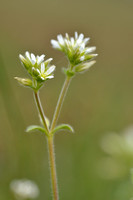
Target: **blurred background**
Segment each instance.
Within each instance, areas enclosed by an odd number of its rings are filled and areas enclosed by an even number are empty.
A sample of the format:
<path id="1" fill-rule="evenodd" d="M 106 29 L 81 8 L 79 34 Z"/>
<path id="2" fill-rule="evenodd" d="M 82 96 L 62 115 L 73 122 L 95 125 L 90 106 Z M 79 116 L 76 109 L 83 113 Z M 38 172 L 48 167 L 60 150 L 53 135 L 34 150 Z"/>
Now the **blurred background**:
<path id="1" fill-rule="evenodd" d="M 56 160 L 59 185 L 60 200 L 79 200 L 83 199 L 100 200 L 106 199 L 111 200 L 125 200 L 130 199 L 133 195 L 133 186 L 130 179 L 130 170 L 133 166 L 133 153 L 132 144 L 123 150 L 124 141 L 119 147 L 120 142 L 115 137 L 108 140 L 103 139 L 108 133 L 113 132 L 121 138 L 124 130 L 126 130 L 133 125 L 133 0 L 75 0 L 71 1 L 55 0 L 0 0 L 0 93 L 0 200 L 4 200 L 13 199 L 9 186 L 12 180 L 26 178 L 35 181 L 41 191 L 38 200 L 51 199 L 50 180 L 48 165 L 47 144 L 44 136 L 37 132 L 26 134 L 25 130 L 28 125 L 35 124 L 39 124 L 38 114 L 33 99 L 32 91 L 21 86 L 14 80 L 14 76 L 27 77 L 26 72 L 21 65 L 18 57 L 19 53 L 23 54 L 27 50 L 36 54 L 46 54 L 46 58 L 53 57 L 53 64 L 57 65 L 55 76 L 53 80 L 47 82 L 45 86 L 41 89 L 40 96 L 47 116 L 51 120 L 60 90 L 64 81 L 64 76 L 60 68 L 67 66 L 66 59 L 62 53 L 51 48 L 50 39 L 56 39 L 57 34 L 65 34 L 66 32 L 73 36 L 75 31 L 79 33 L 84 33 L 86 37 L 91 37 L 90 46 L 97 46 L 96 52 L 100 55 L 96 58 L 97 62 L 87 73 L 81 75 L 77 75 L 72 82 L 67 94 L 60 117 L 59 122 L 69 123 L 75 128 L 75 134 L 65 133 L 56 134 L 55 141 Z M 118 147 L 120 154 L 119 156 L 107 149 L 109 140 L 114 147 Z M 130 129 L 131 136 L 133 133 L 133 129 Z M 132 136 L 129 140 L 133 142 Z"/>

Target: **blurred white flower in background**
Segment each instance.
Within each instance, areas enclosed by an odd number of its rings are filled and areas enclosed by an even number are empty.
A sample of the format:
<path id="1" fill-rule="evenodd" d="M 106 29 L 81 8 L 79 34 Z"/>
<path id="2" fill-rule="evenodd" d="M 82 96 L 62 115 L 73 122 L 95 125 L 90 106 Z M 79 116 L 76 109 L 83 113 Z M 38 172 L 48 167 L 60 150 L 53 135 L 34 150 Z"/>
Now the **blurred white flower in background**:
<path id="1" fill-rule="evenodd" d="M 38 187 L 35 182 L 32 181 L 27 179 L 22 179 L 20 180 L 13 180 L 10 185 L 10 188 L 14 195 L 17 199 L 23 199 L 21 200 L 28 199 L 33 199 L 38 197 L 39 195 L 39 191 Z"/>
<path id="2" fill-rule="evenodd" d="M 123 177 L 129 175 L 129 172 L 132 167 L 133 169 L 133 126 L 131 126 L 127 128 L 120 134 L 114 133 L 109 133 L 105 135 L 102 139 L 101 143 L 101 147 L 105 154 L 106 154 L 100 161 L 98 167 L 98 171 L 101 177 L 107 179 L 115 179 Z"/>

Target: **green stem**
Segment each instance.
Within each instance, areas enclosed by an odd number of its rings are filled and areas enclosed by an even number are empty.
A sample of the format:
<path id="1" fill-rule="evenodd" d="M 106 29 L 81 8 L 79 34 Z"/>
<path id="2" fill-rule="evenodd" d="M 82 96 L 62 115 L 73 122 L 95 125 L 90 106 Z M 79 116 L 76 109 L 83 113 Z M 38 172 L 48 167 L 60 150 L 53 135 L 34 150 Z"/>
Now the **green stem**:
<path id="1" fill-rule="evenodd" d="M 35 91 L 34 90 L 34 95 L 36 103 L 38 110 L 39 113 L 43 122 L 44 126 L 48 133 L 49 133 L 49 129 L 46 122 L 45 115 L 43 111 L 43 110 L 39 96 L 39 93 Z"/>
<path id="2" fill-rule="evenodd" d="M 48 141 L 48 146 L 49 154 L 50 166 L 51 178 L 53 194 L 53 200 L 59 200 L 58 190 L 57 177 L 56 172 L 55 159 L 54 148 L 53 137 L 52 132 L 56 125 L 60 112 L 65 96 L 70 82 L 71 78 L 67 77 L 62 88 L 57 104 L 54 114 L 53 119 L 51 126 L 50 132 L 46 122 L 45 117 L 41 103 L 39 97 L 39 95 L 35 90 L 34 94 L 37 106 L 39 112 L 44 125 L 48 133 L 47 139 Z"/>
<path id="3" fill-rule="evenodd" d="M 56 171 L 55 160 L 54 147 L 53 140 L 53 136 L 54 135 L 48 137 L 48 143 L 49 155 L 50 167 L 51 179 L 53 194 L 53 199 L 55 200 L 59 200 L 58 189 L 57 178 Z"/>
<path id="4" fill-rule="evenodd" d="M 47 134 L 48 146 L 49 157 L 50 163 L 50 167 L 51 179 L 53 194 L 53 200 L 59 200 L 58 191 L 57 183 L 56 172 L 55 160 L 54 149 L 53 140 L 53 136 L 54 135 L 50 134 L 49 129 L 46 122 L 45 117 L 41 103 L 39 96 L 39 94 L 35 91 L 34 90 L 34 95 L 37 107 L 42 120 L 45 128 L 46 128 L 48 135 Z"/>
<path id="5" fill-rule="evenodd" d="M 54 114 L 53 119 L 51 126 L 50 132 L 52 132 L 52 131 L 55 127 L 59 116 L 62 105 L 66 94 L 68 88 L 70 83 L 71 78 L 69 77 L 67 77 L 62 88 L 59 98 L 57 104 Z"/>

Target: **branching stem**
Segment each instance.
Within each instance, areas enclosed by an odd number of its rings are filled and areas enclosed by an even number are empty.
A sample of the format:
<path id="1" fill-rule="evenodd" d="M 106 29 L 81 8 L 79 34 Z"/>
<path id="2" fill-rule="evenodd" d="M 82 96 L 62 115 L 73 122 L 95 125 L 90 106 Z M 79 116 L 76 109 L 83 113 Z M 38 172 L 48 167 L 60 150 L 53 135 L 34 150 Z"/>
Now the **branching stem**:
<path id="1" fill-rule="evenodd" d="M 60 112 L 65 96 L 70 82 L 71 78 L 67 77 L 62 88 L 57 104 L 53 117 L 53 118 L 50 130 L 49 131 L 49 127 L 47 125 L 45 116 L 41 103 L 38 92 L 34 91 L 34 95 L 37 107 L 42 120 L 45 128 L 46 129 L 48 134 L 47 136 L 49 155 L 50 165 L 51 179 L 53 195 L 53 200 L 59 200 L 58 188 L 57 179 L 56 171 L 55 158 L 54 149 L 53 136 L 52 132 L 54 129 L 56 125 Z"/>
<path id="2" fill-rule="evenodd" d="M 68 88 L 70 83 L 71 78 L 69 77 L 67 77 L 62 88 L 59 98 L 57 104 L 54 114 L 51 126 L 50 132 L 52 132 L 56 125 L 60 112 L 64 99 Z"/>

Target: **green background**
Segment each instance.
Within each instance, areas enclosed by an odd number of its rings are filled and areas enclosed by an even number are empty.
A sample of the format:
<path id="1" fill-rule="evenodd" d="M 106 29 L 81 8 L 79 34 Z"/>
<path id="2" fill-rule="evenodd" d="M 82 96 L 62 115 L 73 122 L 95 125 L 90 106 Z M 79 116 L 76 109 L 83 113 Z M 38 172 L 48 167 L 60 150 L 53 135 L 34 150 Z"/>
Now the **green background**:
<path id="1" fill-rule="evenodd" d="M 78 0 L 16 0 L 0 0 L 0 103 L 0 200 L 4 200 L 13 199 L 10 192 L 9 187 L 10 182 L 15 179 L 27 178 L 36 182 L 40 190 L 40 195 L 37 200 L 51 199 L 50 180 L 48 165 L 47 145 L 45 137 L 39 133 L 25 133 L 26 126 L 33 124 L 39 124 L 38 114 L 33 99 L 32 91 L 22 87 L 14 80 L 14 76 L 27 77 L 26 72 L 21 65 L 18 58 L 19 53 L 23 54 L 27 50 L 36 54 L 46 54 L 46 58 L 53 57 L 53 62 L 56 66 L 55 78 L 47 83 L 41 90 L 40 95 L 45 112 L 50 120 L 52 116 L 64 78 L 61 68 L 67 65 L 66 59 L 62 53 L 51 48 L 50 39 L 56 39 L 57 34 L 65 34 L 66 32 L 73 36 L 74 32 L 83 33 L 91 38 L 90 46 L 97 46 L 96 52 L 100 55 L 96 58 L 97 62 L 87 73 L 75 77 L 71 84 L 67 94 L 59 120 L 58 122 L 69 123 L 75 128 L 75 134 L 65 133 L 58 133 L 55 138 L 56 161 L 59 185 L 60 200 L 101 200 L 105 199 L 110 200 L 125 200 L 130 199 L 131 195 L 129 190 L 133 191 L 133 186 L 130 185 L 129 174 L 125 177 L 119 179 L 107 180 L 100 177 L 98 171 L 98 165 L 99 161 L 104 155 L 101 149 L 100 144 L 101 139 L 107 132 L 114 131 L 120 133 L 124 129 L 133 123 L 133 0 Z"/>

